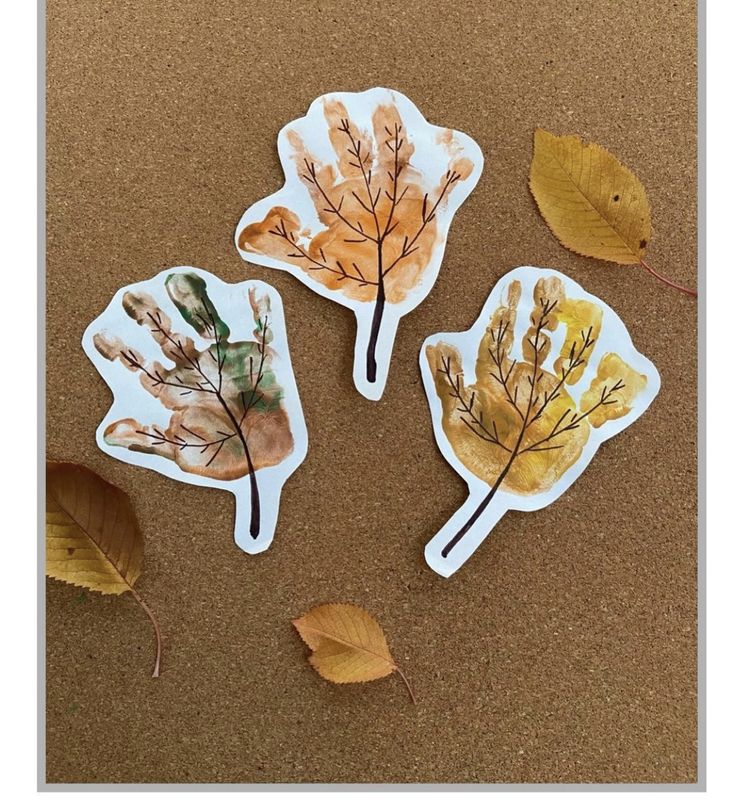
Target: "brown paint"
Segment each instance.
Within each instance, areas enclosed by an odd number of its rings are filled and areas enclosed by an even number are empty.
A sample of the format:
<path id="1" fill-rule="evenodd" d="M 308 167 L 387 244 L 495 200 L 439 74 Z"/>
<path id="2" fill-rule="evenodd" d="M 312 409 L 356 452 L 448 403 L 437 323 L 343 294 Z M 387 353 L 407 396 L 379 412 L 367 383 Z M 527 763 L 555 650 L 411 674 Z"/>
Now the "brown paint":
<path id="1" fill-rule="evenodd" d="M 200 354 L 191 339 L 173 330 L 170 318 L 161 310 L 153 297 L 144 293 L 126 292 L 123 299 L 124 310 L 139 324 L 147 328 L 173 366 L 169 368 L 159 361 L 147 362 L 118 337 L 98 333 L 94 338 L 95 347 L 108 360 L 120 360 L 129 370 L 140 373 L 141 386 L 173 412 L 166 427 L 149 425 L 132 418 L 124 418 L 111 423 L 104 432 L 105 442 L 140 452 L 154 454 L 174 461 L 183 471 L 218 480 L 233 480 L 250 474 L 253 483 L 255 471 L 278 464 L 292 452 L 294 443 L 287 414 L 280 400 L 282 388 L 274 382 L 258 391 L 267 410 L 255 409 L 239 423 L 242 410 L 241 390 L 235 378 L 245 356 L 245 350 L 235 350 L 238 361 L 225 358 L 221 375 L 214 355 L 218 348 L 246 348 L 257 362 L 262 333 L 256 333 L 257 342 L 246 343 L 221 341 Z M 267 296 L 259 298 L 250 289 L 249 301 L 255 320 L 266 319 L 271 310 Z M 271 359 L 270 332 L 266 328 L 265 359 Z M 253 501 L 258 502 L 258 486 L 252 485 Z"/>

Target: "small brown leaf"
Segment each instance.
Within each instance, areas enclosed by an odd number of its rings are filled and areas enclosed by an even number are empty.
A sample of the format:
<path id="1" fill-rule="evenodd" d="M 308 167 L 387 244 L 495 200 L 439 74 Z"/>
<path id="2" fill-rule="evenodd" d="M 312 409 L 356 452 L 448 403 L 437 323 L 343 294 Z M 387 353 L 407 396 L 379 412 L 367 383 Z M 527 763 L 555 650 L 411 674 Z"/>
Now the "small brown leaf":
<path id="1" fill-rule="evenodd" d="M 412 702 L 416 702 L 410 684 L 391 656 L 385 636 L 377 621 L 366 610 L 351 604 L 325 604 L 314 608 L 293 622 L 300 636 L 312 651 L 309 660 L 316 671 L 325 679 L 336 684 L 368 682 L 386 676 L 395 671 L 400 675 L 408 689 Z"/>
<path id="2" fill-rule="evenodd" d="M 156 633 L 157 649 L 153 677 L 158 677 L 160 672 L 161 640 L 158 624 L 153 614 L 133 585 L 140 575 L 143 559 L 143 542 L 129 497 L 126 493 L 83 466 L 69 463 L 46 463 L 46 574 L 55 579 L 104 594 L 121 594 L 130 591 L 149 617 Z"/>

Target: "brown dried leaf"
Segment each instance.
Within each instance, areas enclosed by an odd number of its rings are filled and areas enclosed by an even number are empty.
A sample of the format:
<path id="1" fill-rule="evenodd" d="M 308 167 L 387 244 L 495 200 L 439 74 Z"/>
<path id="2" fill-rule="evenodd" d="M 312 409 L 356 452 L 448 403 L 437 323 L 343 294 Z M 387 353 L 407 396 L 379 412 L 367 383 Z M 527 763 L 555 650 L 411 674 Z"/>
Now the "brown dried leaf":
<path id="1" fill-rule="evenodd" d="M 365 610 L 352 604 L 325 604 L 314 608 L 293 622 L 300 636 L 312 651 L 309 660 L 316 671 L 325 679 L 336 684 L 367 682 L 381 678 L 397 671 L 404 681 L 413 702 L 416 702 L 408 681 L 391 656 L 385 636 L 377 621 Z"/>
<path id="2" fill-rule="evenodd" d="M 128 494 L 85 467 L 69 463 L 48 463 L 46 469 L 46 574 L 55 579 L 104 594 L 132 593 L 152 621 L 156 635 L 157 651 L 153 677 L 159 677 L 161 648 L 160 633 L 156 619 L 133 585 L 141 573 L 143 558 L 143 541 Z"/>

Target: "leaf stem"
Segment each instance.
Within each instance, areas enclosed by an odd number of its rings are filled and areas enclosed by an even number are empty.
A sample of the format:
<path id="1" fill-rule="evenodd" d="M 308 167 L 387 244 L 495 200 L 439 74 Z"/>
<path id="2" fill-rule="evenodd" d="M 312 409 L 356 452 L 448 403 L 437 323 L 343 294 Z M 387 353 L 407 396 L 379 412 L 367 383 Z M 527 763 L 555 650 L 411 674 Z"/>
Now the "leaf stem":
<path id="1" fill-rule="evenodd" d="M 467 521 L 445 546 L 441 552 L 442 558 L 447 558 L 456 545 L 460 542 L 478 520 L 481 516 L 495 495 L 501 484 L 510 470 L 512 465 L 518 454 L 519 453 L 515 450 L 509 459 L 490 490 Z"/>
<path id="2" fill-rule="evenodd" d="M 405 684 L 412 702 L 415 706 L 417 703 L 416 698 L 414 694 L 411 686 L 408 680 L 402 670 L 396 665 L 396 670 L 402 679 Z"/>
<path id="3" fill-rule="evenodd" d="M 245 435 L 242 430 L 241 426 L 235 418 L 229 406 L 223 397 L 217 392 L 217 397 L 235 429 L 237 435 L 241 442 L 246 459 L 251 490 L 251 516 L 249 530 L 251 537 L 256 540 L 260 532 L 260 499 L 258 485 L 254 466 Z"/>
<path id="4" fill-rule="evenodd" d="M 366 356 L 366 375 L 368 383 L 375 383 L 377 375 L 377 367 L 376 352 L 386 299 L 382 265 L 383 261 L 382 240 L 377 245 L 378 252 L 377 257 L 378 283 L 377 294 L 372 319 L 368 346 Z"/>
<path id="5" fill-rule="evenodd" d="M 152 611 L 134 587 L 130 583 L 128 585 L 132 594 L 148 616 L 151 621 L 155 632 L 157 648 L 156 651 L 156 657 L 152 677 L 156 678 L 160 677 L 160 668 L 162 644 L 161 643 L 161 632 L 156 618 Z"/>
<path id="6" fill-rule="evenodd" d="M 681 292 L 697 298 L 697 291 L 679 284 L 671 280 L 654 270 L 644 259 L 640 259 L 640 263 L 642 267 L 657 279 L 663 283 Z"/>

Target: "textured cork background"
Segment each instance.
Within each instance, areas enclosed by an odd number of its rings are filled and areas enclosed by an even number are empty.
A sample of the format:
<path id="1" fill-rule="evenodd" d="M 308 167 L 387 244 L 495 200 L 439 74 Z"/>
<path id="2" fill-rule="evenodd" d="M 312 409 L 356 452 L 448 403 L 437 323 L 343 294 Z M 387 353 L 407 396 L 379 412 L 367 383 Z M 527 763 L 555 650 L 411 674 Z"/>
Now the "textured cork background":
<path id="1" fill-rule="evenodd" d="M 49 580 L 47 590 L 47 779 L 55 782 L 695 782 L 696 778 L 696 303 L 636 269 L 599 264 L 559 247 L 536 211 L 526 185 L 534 126 L 581 135 L 608 147 L 643 180 L 654 211 L 649 263 L 680 282 L 694 285 L 696 272 L 696 3 L 559 0 L 431 3 L 180 0 L 48 0 L 48 458 L 84 463 L 131 494 L 146 540 L 146 563 L 138 587 L 158 615 L 165 637 L 162 678 L 150 679 L 154 643 L 148 621 L 132 598 L 95 596 Z M 447 581 L 424 564 L 422 547 L 465 498 L 465 487 L 436 449 L 417 365 L 419 345 L 432 332 L 470 327 L 496 279 L 520 263 L 560 268 L 618 311 L 639 347 L 661 371 L 662 391 L 647 414 L 602 449 L 576 484 L 555 504 L 534 514 L 509 513 L 464 569 Z M 286 484 L 275 543 L 266 554 L 251 558 L 234 547 L 231 494 L 190 486 L 114 460 L 97 450 L 93 435 L 112 398 L 80 347 L 82 332 L 119 287 L 179 264 L 197 265 L 233 283 L 253 276 L 273 283 L 284 299 L 293 361 L 311 439 L 307 459 Z M 242 263 L 232 244 L 233 230 L 244 208 L 283 183 L 275 146 L 278 130 L 324 91 L 367 89 L 375 84 L 396 88 L 411 97 L 430 121 L 465 131 L 479 141 L 487 168 L 453 223 L 443 266 L 433 292 L 400 326 L 386 392 L 377 404 L 361 397 L 352 386 L 353 313 L 312 293 L 289 274 Z M 398 677 L 351 687 L 330 686 L 313 672 L 289 620 L 324 601 L 354 601 L 377 615 L 419 699 L 413 708 Z"/>

